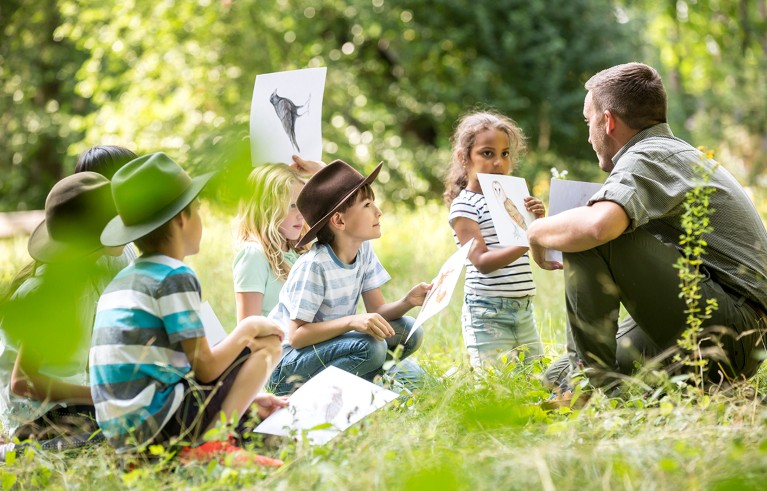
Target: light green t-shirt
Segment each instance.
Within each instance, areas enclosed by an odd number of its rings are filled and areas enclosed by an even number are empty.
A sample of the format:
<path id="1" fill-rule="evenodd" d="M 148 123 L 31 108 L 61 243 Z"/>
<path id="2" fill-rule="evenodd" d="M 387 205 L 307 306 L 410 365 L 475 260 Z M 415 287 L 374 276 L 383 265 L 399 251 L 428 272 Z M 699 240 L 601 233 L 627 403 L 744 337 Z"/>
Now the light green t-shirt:
<path id="1" fill-rule="evenodd" d="M 262 247 L 258 242 L 246 242 L 237 254 L 233 262 L 234 291 L 242 293 L 248 292 L 263 293 L 262 315 L 266 316 L 278 303 L 279 294 L 284 282 L 278 279 L 272 271 Z M 284 253 L 285 260 L 292 265 L 300 255 L 294 251 L 289 251 Z"/>

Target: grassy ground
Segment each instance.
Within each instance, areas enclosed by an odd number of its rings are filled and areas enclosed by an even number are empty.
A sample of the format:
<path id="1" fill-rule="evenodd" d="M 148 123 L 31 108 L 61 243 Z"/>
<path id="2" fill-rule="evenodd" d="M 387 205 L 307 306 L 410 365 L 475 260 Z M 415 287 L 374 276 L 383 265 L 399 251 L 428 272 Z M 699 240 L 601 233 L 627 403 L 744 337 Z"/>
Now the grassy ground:
<path id="1" fill-rule="evenodd" d="M 764 489 L 767 478 L 767 414 L 757 395 L 767 389 L 764 371 L 753 381 L 728 394 L 700 395 L 673 381 L 666 381 L 663 391 L 646 391 L 637 386 L 616 400 L 597 393 L 583 410 L 544 411 L 536 404 L 548 394 L 535 378 L 542 366 L 510 366 L 506 370 L 480 375 L 468 369 L 460 333 L 460 292 L 456 292 L 450 307 L 426 324 L 426 339 L 417 357 L 434 379 L 428 388 L 408 399 L 399 400 L 378 411 L 325 446 L 316 448 L 284 440 L 268 441 L 262 452 L 286 460 L 282 469 L 234 468 L 215 464 L 179 466 L 173 461 L 160 461 L 125 472 L 109 447 L 101 446 L 72 455 L 29 450 L 0 467 L 1 487 L 34 488 L 44 486 L 72 489 L 113 488 L 173 489 L 186 488 L 351 489 L 377 490 L 524 489 L 564 490 L 603 489 L 671 490 L 690 489 Z M 394 279 L 383 288 L 387 300 L 399 297 L 418 281 L 428 281 L 454 249 L 443 206 L 425 206 L 414 212 L 389 213 L 383 218 L 384 237 L 375 243 L 376 252 Z M 189 260 L 202 280 L 204 298 L 210 301 L 225 327 L 233 326 L 235 316 L 230 265 L 233 257 L 228 220 L 208 211 L 201 254 Z M 564 324 L 561 273 L 536 272 L 536 317 L 550 357 L 562 351 Z M 5 280 L 25 259 L 25 240 L 17 239 L 0 243 L 0 273 Z M 442 376 L 453 367 L 458 369 L 449 377 Z"/>

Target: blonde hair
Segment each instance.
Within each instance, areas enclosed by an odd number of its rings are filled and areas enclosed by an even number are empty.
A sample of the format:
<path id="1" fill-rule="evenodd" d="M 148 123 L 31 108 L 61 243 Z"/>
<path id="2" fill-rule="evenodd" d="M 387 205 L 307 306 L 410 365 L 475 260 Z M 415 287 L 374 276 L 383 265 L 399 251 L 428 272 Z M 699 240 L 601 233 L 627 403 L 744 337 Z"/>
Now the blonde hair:
<path id="1" fill-rule="evenodd" d="M 443 194 L 444 200 L 449 206 L 455 198 L 468 184 L 468 175 L 467 164 L 470 158 L 471 151 L 475 143 L 477 134 L 488 129 L 497 129 L 507 134 L 510 142 L 510 154 L 513 170 L 526 148 L 524 134 L 515 121 L 501 114 L 489 111 L 467 113 L 459 119 L 451 140 L 452 150 L 451 160 L 447 175 L 444 181 L 446 190 Z"/>
<path id="2" fill-rule="evenodd" d="M 248 241 L 257 241 L 262 247 L 272 271 L 277 278 L 284 281 L 287 277 L 291 267 L 284 258 L 283 247 L 301 253 L 306 251 L 308 247 L 296 248 L 297 241 L 288 240 L 279 232 L 279 227 L 288 215 L 292 196 L 292 188 L 294 184 L 304 184 L 305 182 L 293 168 L 283 164 L 267 164 L 255 168 L 247 178 L 252 190 L 252 195 L 246 200 L 241 200 L 235 221 L 236 227 L 235 239 L 239 246 Z"/>

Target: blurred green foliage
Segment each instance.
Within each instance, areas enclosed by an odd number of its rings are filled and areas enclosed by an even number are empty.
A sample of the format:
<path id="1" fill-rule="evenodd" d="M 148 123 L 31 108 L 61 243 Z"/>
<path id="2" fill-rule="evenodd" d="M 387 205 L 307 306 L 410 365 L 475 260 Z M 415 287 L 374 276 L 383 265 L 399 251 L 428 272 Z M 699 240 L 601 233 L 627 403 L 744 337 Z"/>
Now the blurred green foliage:
<path id="1" fill-rule="evenodd" d="M 0 8 L 3 35 L 0 47 L 0 169 L 3 175 L 0 209 L 40 208 L 50 184 L 70 171 L 78 154 L 94 144 L 119 144 L 139 152 L 163 150 L 192 169 L 248 161 L 248 123 L 253 84 L 257 74 L 308 67 L 328 66 L 323 113 L 324 159 L 342 158 L 368 171 L 381 159 L 387 164 L 378 180 L 387 199 L 419 205 L 441 194 L 453 123 L 463 112 L 479 107 L 492 107 L 515 118 L 528 136 L 530 151 L 517 172 L 529 180 L 547 179 L 550 167 L 569 168 L 572 179 L 598 179 L 581 114 L 584 81 L 595 72 L 612 64 L 638 59 L 654 64 L 663 74 L 671 94 L 672 126 L 682 135 L 709 146 L 723 145 L 718 154 L 741 165 L 754 181 L 765 166 L 767 111 L 765 0 L 738 1 L 502 0 L 491 2 L 388 0 L 278 0 L 270 3 L 251 0 L 140 1 L 132 0 L 5 0 Z"/>

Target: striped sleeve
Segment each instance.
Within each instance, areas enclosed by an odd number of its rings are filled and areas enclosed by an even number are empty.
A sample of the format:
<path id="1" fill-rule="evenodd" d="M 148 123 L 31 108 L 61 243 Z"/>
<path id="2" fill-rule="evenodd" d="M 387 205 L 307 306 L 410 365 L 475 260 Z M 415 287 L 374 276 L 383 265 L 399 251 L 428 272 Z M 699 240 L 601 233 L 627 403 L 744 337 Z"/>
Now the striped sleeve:
<path id="1" fill-rule="evenodd" d="M 378 259 L 370 243 L 366 241 L 362 246 L 362 251 L 363 264 L 365 268 L 361 291 L 364 292 L 379 288 L 391 279 L 390 276 Z"/>

